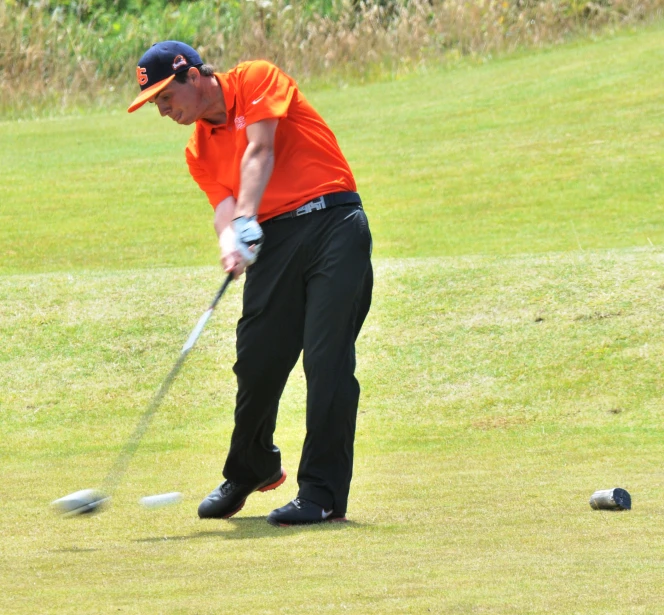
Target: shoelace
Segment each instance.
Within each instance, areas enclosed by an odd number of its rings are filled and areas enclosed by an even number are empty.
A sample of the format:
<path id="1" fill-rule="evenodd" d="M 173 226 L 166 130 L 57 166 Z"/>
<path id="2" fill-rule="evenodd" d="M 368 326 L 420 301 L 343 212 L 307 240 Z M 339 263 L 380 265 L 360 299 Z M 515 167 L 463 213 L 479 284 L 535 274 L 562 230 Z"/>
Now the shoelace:
<path id="1" fill-rule="evenodd" d="M 226 496 L 227 495 L 228 495 L 237 488 L 237 484 L 232 481 L 228 480 L 225 481 L 225 482 L 220 485 L 219 489 L 222 495 Z"/>
<path id="2" fill-rule="evenodd" d="M 295 506 L 299 511 L 306 507 L 313 507 L 320 510 L 322 514 L 322 519 L 327 519 L 334 512 L 331 510 L 328 511 L 314 503 L 304 499 L 298 497 L 292 501 Z"/>

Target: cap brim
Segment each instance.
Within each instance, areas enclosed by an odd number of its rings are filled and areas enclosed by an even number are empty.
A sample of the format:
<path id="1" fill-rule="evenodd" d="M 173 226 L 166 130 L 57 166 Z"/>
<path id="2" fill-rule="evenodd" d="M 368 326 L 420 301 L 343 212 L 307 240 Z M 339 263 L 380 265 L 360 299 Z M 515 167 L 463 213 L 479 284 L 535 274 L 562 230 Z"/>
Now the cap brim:
<path id="1" fill-rule="evenodd" d="M 128 112 L 131 113 L 144 105 L 147 101 L 165 88 L 175 77 L 175 75 L 170 75 L 170 76 L 142 91 L 134 100 L 128 108 Z"/>

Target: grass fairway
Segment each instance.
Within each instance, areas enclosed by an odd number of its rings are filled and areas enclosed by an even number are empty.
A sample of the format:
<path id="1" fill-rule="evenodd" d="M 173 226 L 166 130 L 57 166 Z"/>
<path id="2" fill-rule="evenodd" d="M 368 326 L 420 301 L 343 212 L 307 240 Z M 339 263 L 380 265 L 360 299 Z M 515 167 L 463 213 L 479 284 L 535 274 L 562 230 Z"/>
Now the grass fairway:
<path id="1" fill-rule="evenodd" d="M 197 503 L 218 482 L 232 426 L 234 327 L 240 308 L 241 285 L 231 286 L 148 431 L 108 513 L 65 521 L 49 513 L 48 502 L 75 490 L 99 485 L 222 279 L 212 236 L 209 207 L 187 179 L 182 152 L 188 133 L 148 112 L 0 125 L 0 412 L 1 420 L 0 613 L 254 614 L 325 613 L 657 614 L 664 603 L 664 453 L 661 314 L 664 308 L 662 86 L 661 29 L 364 87 L 311 94 L 333 126 L 357 173 L 376 241 L 376 300 L 359 342 L 358 376 L 363 386 L 348 525 L 276 530 L 264 522 L 266 514 L 292 497 L 303 432 L 304 380 L 298 366 L 285 392 L 276 437 L 291 477 L 277 491 L 251 496 L 243 512 L 230 521 L 202 522 L 196 518 Z M 587 501 L 594 490 L 622 486 L 633 495 L 634 510 L 622 513 L 592 512 Z M 154 512 L 139 507 L 140 496 L 183 491 L 183 503 Z"/>

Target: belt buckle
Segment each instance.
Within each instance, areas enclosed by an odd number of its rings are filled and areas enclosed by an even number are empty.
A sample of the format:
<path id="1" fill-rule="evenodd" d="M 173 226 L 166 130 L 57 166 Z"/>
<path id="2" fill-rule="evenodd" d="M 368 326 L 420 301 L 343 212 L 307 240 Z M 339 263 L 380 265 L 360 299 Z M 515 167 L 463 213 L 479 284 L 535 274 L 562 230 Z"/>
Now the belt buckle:
<path id="1" fill-rule="evenodd" d="M 300 207 L 295 211 L 296 218 L 298 216 L 309 214 L 313 211 L 321 210 L 326 208 L 324 197 L 321 196 L 311 200 Z"/>

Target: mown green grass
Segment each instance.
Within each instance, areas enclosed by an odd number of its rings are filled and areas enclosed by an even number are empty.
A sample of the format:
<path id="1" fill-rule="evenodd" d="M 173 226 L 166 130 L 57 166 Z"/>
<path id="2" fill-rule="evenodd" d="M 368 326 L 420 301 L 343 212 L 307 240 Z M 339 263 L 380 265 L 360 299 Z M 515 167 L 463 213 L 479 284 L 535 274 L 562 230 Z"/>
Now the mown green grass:
<path id="1" fill-rule="evenodd" d="M 664 82 L 652 76 L 663 72 L 662 28 L 653 30 L 450 71 L 432 71 L 406 80 L 345 89 L 311 92 L 310 97 L 332 125 L 358 177 L 359 185 L 377 235 L 376 256 L 407 256 L 540 253 L 545 251 L 659 245 L 664 243 L 664 195 L 659 165 L 664 157 L 663 118 Z M 152 107 L 128 116 L 122 109 L 106 115 L 0 125 L 0 273 L 207 264 L 214 258 L 210 207 L 188 176 L 182 153 L 190 131 L 160 117 Z"/>
<path id="2" fill-rule="evenodd" d="M 298 366 L 284 394 L 276 438 L 291 476 L 280 490 L 251 497 L 242 513 L 228 522 L 201 522 L 195 512 L 199 501 L 218 481 L 232 427 L 234 328 L 240 310 L 241 284 L 231 286 L 149 429 L 108 512 L 66 522 L 48 511 L 49 501 L 75 490 L 100 484 L 221 280 L 207 205 L 192 187 L 181 157 L 187 133 L 148 112 L 0 125 L 0 412 L 1 420 L 0 613 L 31 613 L 334 613 L 657 614 L 664 599 L 662 378 L 664 288 L 660 126 L 661 29 L 384 84 L 311 94 L 331 123 L 354 166 L 372 224 L 376 249 L 375 302 L 358 344 L 358 375 L 363 387 L 348 525 L 281 530 L 265 524 L 264 515 L 293 496 L 304 425 L 304 380 Z M 634 510 L 624 513 L 594 513 L 587 503 L 593 490 L 619 486 L 633 494 Z M 140 496 L 181 490 L 182 504 L 154 512 L 139 507 Z"/>
<path id="3" fill-rule="evenodd" d="M 229 522 L 200 522 L 194 513 L 199 500 L 218 479 L 232 425 L 233 324 L 240 306 L 240 288 L 231 289 L 145 438 L 110 511 L 97 517 L 64 521 L 48 514 L 47 502 L 75 489 L 98 485 L 140 415 L 219 277 L 215 267 L 123 272 L 7 276 L 2 280 L 2 336 L 10 342 L 2 357 L 3 465 L 8 480 L 2 481 L 4 612 L 75 613 L 82 601 L 100 612 L 158 613 L 276 613 L 311 608 L 316 612 L 403 613 L 587 613 L 650 612 L 661 599 L 662 496 L 661 367 L 664 342 L 656 315 L 662 311 L 662 253 L 652 250 L 621 251 L 500 258 L 384 259 L 378 262 L 376 302 L 361 342 L 359 375 L 364 387 L 349 526 L 280 531 L 265 524 L 264 515 L 295 492 L 292 478 L 276 492 L 253 496 L 240 516 Z M 286 391 L 277 436 L 287 467 L 294 476 L 302 439 L 304 388 L 299 369 Z M 594 490 L 620 485 L 634 494 L 634 511 L 618 514 L 592 512 L 587 501 Z M 184 503 L 161 511 L 145 511 L 136 503 L 142 495 L 182 490 Z M 620 608 L 610 599 L 621 594 Z"/>

